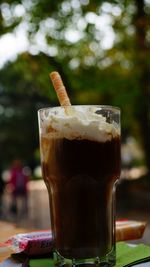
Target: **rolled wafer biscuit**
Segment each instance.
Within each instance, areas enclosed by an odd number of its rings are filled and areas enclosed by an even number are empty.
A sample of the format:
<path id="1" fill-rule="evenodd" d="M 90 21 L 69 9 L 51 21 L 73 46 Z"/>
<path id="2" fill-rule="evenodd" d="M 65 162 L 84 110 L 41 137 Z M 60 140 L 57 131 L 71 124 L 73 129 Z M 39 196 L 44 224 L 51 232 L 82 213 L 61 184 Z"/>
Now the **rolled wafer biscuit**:
<path id="1" fill-rule="evenodd" d="M 58 72 L 54 71 L 55 72 L 50 73 L 50 77 L 56 92 L 58 98 L 61 105 L 62 106 L 70 106 L 71 104 L 68 96 L 64 85 L 62 81 L 61 77 Z"/>
<path id="2" fill-rule="evenodd" d="M 141 238 L 144 232 L 146 226 L 146 222 L 137 221 L 127 220 L 116 221 L 116 241 L 119 241 L 132 240 Z"/>

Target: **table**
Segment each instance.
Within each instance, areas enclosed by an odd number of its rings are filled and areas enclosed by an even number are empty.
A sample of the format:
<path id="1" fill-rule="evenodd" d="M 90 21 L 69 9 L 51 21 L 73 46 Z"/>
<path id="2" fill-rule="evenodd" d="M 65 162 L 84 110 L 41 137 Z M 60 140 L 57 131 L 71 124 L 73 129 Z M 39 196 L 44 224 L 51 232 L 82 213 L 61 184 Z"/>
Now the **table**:
<path id="1" fill-rule="evenodd" d="M 32 232 L 30 231 L 35 231 L 35 229 L 30 229 L 18 227 L 14 224 L 13 223 L 9 223 L 4 221 L 0 221 L 0 242 L 2 242 L 6 241 L 12 236 L 16 234 L 23 233 Z M 9 248 L 5 247 L 7 248 L 0 247 L 0 263 L 2 262 L 10 256 L 12 252 Z M 150 266 L 148 265 L 144 265 L 143 267 Z"/>
<path id="2" fill-rule="evenodd" d="M 33 231 L 33 229 L 29 229 L 21 228 L 17 227 L 15 224 L 3 221 L 0 221 L 0 242 L 6 241 L 8 239 L 12 236 L 16 234 L 29 232 L 32 231 Z M 1 248 L 0 246 L 0 262 L 1 262 L 7 258 L 8 257 L 9 257 L 12 252 L 9 248 L 5 247 L 6 248 Z"/>

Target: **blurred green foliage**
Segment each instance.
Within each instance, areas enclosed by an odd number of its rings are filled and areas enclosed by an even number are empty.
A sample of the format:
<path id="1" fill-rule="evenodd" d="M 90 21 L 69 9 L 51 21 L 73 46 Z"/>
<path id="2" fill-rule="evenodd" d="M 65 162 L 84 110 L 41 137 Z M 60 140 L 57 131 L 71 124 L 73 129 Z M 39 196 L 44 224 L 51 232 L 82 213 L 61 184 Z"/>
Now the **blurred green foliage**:
<path id="1" fill-rule="evenodd" d="M 0 125 L 1 129 L 0 138 L 0 149 L 7 152 L 5 156 L 1 154 L 0 158 L 1 162 L 10 160 L 13 155 L 19 154 L 26 159 L 32 159 L 35 150 L 38 146 L 37 121 L 37 117 L 36 112 L 38 108 L 50 105 L 58 105 L 58 101 L 49 79 L 49 72 L 53 70 L 59 71 L 69 94 L 72 104 L 107 104 L 119 106 L 122 111 L 122 126 L 123 140 L 129 135 L 133 135 L 141 144 L 145 152 L 146 165 L 150 167 L 150 144 L 149 140 L 150 132 L 150 59 L 150 22 L 149 18 L 150 12 L 150 5 L 149 1 L 139 0 L 115 1 L 63 0 L 65 1 L 54 0 L 24 0 L 20 1 L 12 0 L 2 0 L 0 4 L 0 31 L 2 36 L 10 32 L 15 33 L 19 29 L 25 29 L 28 42 L 28 48 L 26 52 L 20 53 L 14 62 L 7 62 L 0 71 L 0 93 L 2 97 L 0 101 L 0 110 L 11 108 L 12 111 L 8 117 L 4 112 L 0 112 Z"/>

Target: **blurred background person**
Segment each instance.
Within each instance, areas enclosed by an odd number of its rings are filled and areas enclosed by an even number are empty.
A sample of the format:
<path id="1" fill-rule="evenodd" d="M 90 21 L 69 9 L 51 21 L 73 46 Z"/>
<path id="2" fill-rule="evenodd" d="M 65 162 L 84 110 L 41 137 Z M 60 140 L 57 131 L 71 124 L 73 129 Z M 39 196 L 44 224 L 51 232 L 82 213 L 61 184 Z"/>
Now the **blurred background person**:
<path id="1" fill-rule="evenodd" d="M 0 218 L 4 217 L 3 216 L 3 195 L 5 184 L 2 178 L 2 171 L 0 167 Z"/>
<path id="2" fill-rule="evenodd" d="M 12 166 L 10 170 L 10 182 L 12 194 L 12 199 L 10 208 L 12 213 L 17 215 L 18 216 L 26 216 L 28 212 L 28 195 L 27 184 L 29 180 L 29 178 L 27 174 L 25 172 L 22 163 L 23 162 L 19 159 L 15 159 L 12 164 Z"/>

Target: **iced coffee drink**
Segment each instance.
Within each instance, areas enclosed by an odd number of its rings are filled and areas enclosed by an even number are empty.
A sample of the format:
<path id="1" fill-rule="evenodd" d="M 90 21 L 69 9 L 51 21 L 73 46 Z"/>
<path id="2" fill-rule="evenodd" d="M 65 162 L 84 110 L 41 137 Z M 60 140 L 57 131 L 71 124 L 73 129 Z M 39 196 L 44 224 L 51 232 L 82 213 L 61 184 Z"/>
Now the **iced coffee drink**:
<path id="1" fill-rule="evenodd" d="M 40 145 L 41 153 L 41 159 L 43 175 L 49 194 L 51 224 L 54 244 L 55 260 L 57 266 L 67 265 L 70 259 L 70 265 L 88 263 L 99 266 L 113 266 L 115 262 L 115 232 L 114 199 L 115 185 L 120 173 L 120 144 L 119 109 L 107 106 L 71 106 L 68 114 L 63 106 L 39 110 Z"/>

